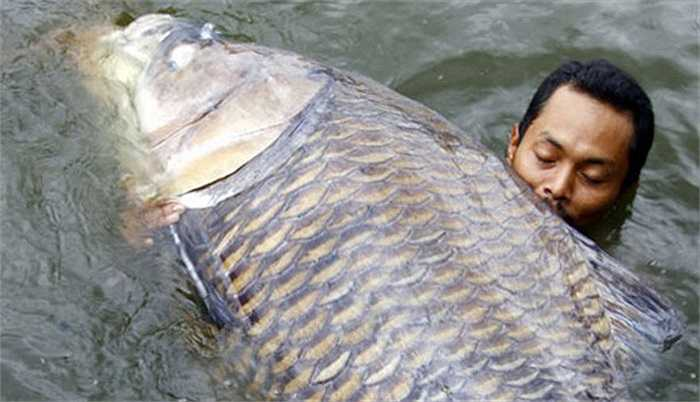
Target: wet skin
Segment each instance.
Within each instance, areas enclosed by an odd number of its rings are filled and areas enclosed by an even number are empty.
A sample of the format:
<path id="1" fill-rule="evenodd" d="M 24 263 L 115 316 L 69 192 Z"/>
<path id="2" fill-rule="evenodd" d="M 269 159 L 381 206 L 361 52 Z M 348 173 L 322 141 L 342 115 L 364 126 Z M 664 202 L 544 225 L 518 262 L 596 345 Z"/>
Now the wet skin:
<path id="1" fill-rule="evenodd" d="M 135 247 L 150 247 L 153 243 L 152 232 L 156 229 L 175 223 L 179 220 L 181 215 L 185 210 L 184 206 L 173 200 L 163 200 L 141 206 L 133 206 L 135 203 L 121 213 L 121 219 L 122 223 L 121 230 L 122 234 L 129 244 Z"/>
<path id="2" fill-rule="evenodd" d="M 546 103 L 539 116 L 531 123 L 521 141 L 519 137 L 517 125 L 513 126 L 507 152 L 507 160 L 517 174 L 558 214 L 575 226 L 581 227 L 599 219 L 615 202 L 621 194 L 629 163 L 628 150 L 633 134 L 633 125 L 630 113 L 618 111 L 610 105 L 599 101 L 566 85 L 557 89 Z"/>

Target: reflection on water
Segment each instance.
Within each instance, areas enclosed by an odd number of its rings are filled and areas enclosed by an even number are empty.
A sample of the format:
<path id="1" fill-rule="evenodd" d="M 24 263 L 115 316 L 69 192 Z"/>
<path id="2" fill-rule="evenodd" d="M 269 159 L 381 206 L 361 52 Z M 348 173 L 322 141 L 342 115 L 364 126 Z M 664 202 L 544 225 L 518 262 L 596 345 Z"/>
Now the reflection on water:
<path id="1" fill-rule="evenodd" d="M 104 134 L 116 117 L 98 107 L 84 92 L 60 42 L 72 27 L 163 10 L 196 20 L 214 22 L 227 37 L 293 50 L 336 66 L 360 72 L 434 108 L 501 154 L 510 125 L 518 120 L 538 82 L 564 59 L 607 57 L 637 77 L 654 101 L 658 135 L 633 204 L 621 206 L 609 224 L 593 234 L 610 252 L 645 276 L 682 308 L 689 321 L 685 340 L 664 357 L 663 370 L 655 370 L 635 392 L 640 398 L 662 400 L 698 400 L 698 392 L 698 188 L 698 84 L 697 3 L 680 1 L 662 3 L 590 2 L 561 5 L 447 1 L 423 5 L 411 2 L 331 3 L 308 2 L 232 4 L 207 2 L 173 7 L 170 2 L 60 2 L 16 1 L 2 3 L 1 99 L 2 232 L 0 397 L 11 400 L 68 399 L 196 399 L 231 396 L 227 381 L 212 369 L 212 358 L 204 351 L 212 335 L 193 322 L 200 311 L 178 270 L 174 255 L 167 245 L 136 254 L 119 238 L 117 210 L 122 203 L 113 139 Z"/>

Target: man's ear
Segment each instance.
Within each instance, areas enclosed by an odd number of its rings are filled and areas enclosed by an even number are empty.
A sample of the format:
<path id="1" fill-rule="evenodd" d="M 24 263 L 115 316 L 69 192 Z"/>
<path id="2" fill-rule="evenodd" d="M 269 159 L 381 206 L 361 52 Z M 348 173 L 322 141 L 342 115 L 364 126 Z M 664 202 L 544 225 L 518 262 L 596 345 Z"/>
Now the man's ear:
<path id="1" fill-rule="evenodd" d="M 510 137 L 507 148 L 506 157 L 508 164 L 512 166 L 514 156 L 520 141 L 519 128 L 517 123 L 512 125 Z"/>

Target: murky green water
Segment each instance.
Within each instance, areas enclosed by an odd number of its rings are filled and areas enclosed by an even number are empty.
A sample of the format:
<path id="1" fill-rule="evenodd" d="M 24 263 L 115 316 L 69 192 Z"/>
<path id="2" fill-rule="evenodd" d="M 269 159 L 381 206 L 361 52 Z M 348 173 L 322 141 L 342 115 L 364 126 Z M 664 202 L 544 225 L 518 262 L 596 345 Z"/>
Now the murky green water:
<path id="1" fill-rule="evenodd" d="M 639 399 L 670 400 L 698 400 L 698 366 L 700 343 L 698 329 L 699 132 L 700 11 L 697 1 L 633 2 L 569 2 L 555 7 L 548 2 L 513 5 L 507 2 L 283 2 L 247 3 L 211 1 L 189 4 L 161 1 L 4 1 L 0 2 L 2 48 L 0 53 L 2 218 L 2 256 L 0 304 L 0 398 L 7 400 L 85 399 L 140 400 L 235 398 L 217 377 L 210 357 L 203 347 L 192 347 L 191 317 L 198 315 L 198 306 L 188 299 L 189 289 L 178 270 L 173 251 L 164 244 L 142 253 L 133 252 L 120 238 L 118 208 L 123 197 L 116 183 L 119 178 L 113 140 L 104 130 L 114 116 L 105 115 L 83 91 L 79 78 L 56 43 L 66 28 L 116 19 L 122 12 L 133 16 L 164 9 L 200 22 L 213 21 L 228 37 L 293 50 L 336 66 L 363 73 L 435 109 L 498 152 L 502 150 L 510 124 L 518 120 L 538 82 L 563 59 L 607 57 L 637 77 L 654 101 L 658 135 L 634 203 L 616 214 L 616 221 L 600 229 L 596 239 L 618 258 L 633 267 L 678 304 L 689 320 L 685 339 L 666 355 L 662 367 L 635 391 Z"/>

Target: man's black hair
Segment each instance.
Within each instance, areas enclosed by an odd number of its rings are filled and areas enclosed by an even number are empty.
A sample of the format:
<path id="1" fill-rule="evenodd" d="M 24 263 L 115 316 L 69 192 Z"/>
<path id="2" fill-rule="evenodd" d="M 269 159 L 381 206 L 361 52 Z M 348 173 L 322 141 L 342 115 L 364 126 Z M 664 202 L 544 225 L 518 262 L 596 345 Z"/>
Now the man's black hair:
<path id="1" fill-rule="evenodd" d="M 631 113 L 634 131 L 632 140 L 629 149 L 629 168 L 623 183 L 623 188 L 637 181 L 642 167 L 645 163 L 653 141 L 654 133 L 654 116 L 651 103 L 646 93 L 632 77 L 606 60 L 602 59 L 583 63 L 576 61 L 570 61 L 563 64 L 548 76 L 540 85 L 533 97 L 524 116 L 519 124 L 520 142 L 531 124 L 536 119 L 546 103 L 555 90 L 564 85 L 571 85 L 574 89 L 610 105 L 617 110 Z"/>

